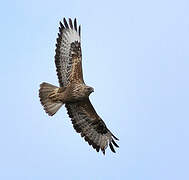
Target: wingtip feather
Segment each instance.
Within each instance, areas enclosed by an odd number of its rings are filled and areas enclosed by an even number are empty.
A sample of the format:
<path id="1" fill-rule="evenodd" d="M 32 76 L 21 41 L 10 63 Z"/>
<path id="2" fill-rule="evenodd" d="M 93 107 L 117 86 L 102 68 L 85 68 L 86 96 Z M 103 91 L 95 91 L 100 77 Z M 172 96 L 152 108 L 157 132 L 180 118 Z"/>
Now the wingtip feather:
<path id="1" fill-rule="evenodd" d="M 74 22 L 74 28 L 77 32 L 77 21 L 75 17 Z"/>
<path id="2" fill-rule="evenodd" d="M 69 29 L 69 27 L 66 19 L 64 17 L 63 21 L 66 28 Z"/>
<path id="3" fill-rule="evenodd" d="M 112 143 L 118 148 L 119 148 L 119 144 L 118 146 L 115 141 L 112 139 Z"/>
<path id="4" fill-rule="evenodd" d="M 112 134 L 112 135 L 114 139 L 119 141 L 119 139 L 115 136 Z"/>
<path id="5" fill-rule="evenodd" d="M 109 145 L 112 152 L 116 153 L 116 152 L 111 142 L 110 141 Z"/>
<path id="6" fill-rule="evenodd" d="M 73 30 L 73 26 L 71 18 L 69 18 L 69 24 L 71 29 Z"/>
<path id="7" fill-rule="evenodd" d="M 81 36 L 81 25 L 79 25 L 79 36 Z"/>

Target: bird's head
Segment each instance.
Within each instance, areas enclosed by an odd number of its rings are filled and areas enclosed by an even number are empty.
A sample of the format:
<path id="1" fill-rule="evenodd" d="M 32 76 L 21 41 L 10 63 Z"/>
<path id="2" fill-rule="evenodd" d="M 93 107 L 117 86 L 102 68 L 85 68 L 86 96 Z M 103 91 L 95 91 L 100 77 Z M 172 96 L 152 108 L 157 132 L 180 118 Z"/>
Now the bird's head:
<path id="1" fill-rule="evenodd" d="M 93 91 L 94 93 L 94 88 L 90 87 L 91 86 L 86 86 L 85 90 L 87 95 L 89 96 Z"/>

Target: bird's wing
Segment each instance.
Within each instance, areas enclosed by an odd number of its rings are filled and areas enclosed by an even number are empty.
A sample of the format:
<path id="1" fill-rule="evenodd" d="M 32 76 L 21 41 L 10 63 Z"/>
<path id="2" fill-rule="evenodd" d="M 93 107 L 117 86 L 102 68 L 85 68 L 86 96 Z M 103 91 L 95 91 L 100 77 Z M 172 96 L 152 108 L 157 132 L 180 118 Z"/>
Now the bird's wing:
<path id="1" fill-rule="evenodd" d="M 81 31 L 81 27 L 79 26 L 78 28 L 76 19 L 75 18 L 73 23 L 70 17 L 68 23 L 64 17 L 63 22 L 64 23 L 60 22 L 60 24 L 59 31 L 56 45 L 55 56 L 55 61 L 57 74 L 59 81 L 59 83 L 61 87 L 65 87 L 70 83 L 75 82 L 84 83 L 83 79 L 82 68 L 82 63 L 81 42 L 81 35 L 80 37 Z"/>
<path id="2" fill-rule="evenodd" d="M 98 115 L 92 105 L 89 99 L 86 99 L 86 100 L 78 102 L 72 103 L 66 103 L 66 107 L 68 112 L 69 117 L 71 118 L 74 129 L 79 133 L 81 133 L 81 136 L 91 145 L 98 153 L 100 149 L 105 155 L 105 149 L 109 146 L 112 152 L 115 152 L 114 146 L 119 147 L 114 140 L 118 140 L 109 130 L 106 126 L 104 122 Z"/>

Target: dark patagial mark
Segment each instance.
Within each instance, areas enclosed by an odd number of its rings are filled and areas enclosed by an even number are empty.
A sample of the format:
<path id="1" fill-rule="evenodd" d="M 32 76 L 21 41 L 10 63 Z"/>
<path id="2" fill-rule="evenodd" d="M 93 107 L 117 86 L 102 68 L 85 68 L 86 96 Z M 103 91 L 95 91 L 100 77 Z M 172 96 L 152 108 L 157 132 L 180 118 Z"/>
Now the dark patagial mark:
<path id="1" fill-rule="evenodd" d="M 97 119 L 91 124 L 95 126 L 95 129 L 98 133 L 103 134 L 107 133 L 108 131 L 107 127 L 106 127 L 105 123 L 102 122 L 104 121 Z"/>
<path id="2" fill-rule="evenodd" d="M 71 45 L 70 54 L 71 52 L 70 56 L 75 57 L 73 56 L 80 57 L 81 57 L 81 51 L 80 42 L 76 41 L 74 42 L 72 42 Z"/>

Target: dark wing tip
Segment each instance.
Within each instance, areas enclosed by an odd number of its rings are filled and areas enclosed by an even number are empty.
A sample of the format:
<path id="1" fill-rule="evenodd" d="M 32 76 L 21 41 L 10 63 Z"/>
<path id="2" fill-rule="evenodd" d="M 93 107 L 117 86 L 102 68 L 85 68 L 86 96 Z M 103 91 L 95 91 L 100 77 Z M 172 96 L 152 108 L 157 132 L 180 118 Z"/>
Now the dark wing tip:
<path id="1" fill-rule="evenodd" d="M 112 134 L 110 135 L 112 135 L 114 139 L 119 141 L 119 139 Z"/>
<path id="2" fill-rule="evenodd" d="M 69 24 L 71 29 L 73 30 L 73 26 L 71 18 L 69 18 Z"/>
<path id="3" fill-rule="evenodd" d="M 69 29 L 69 28 L 68 24 L 65 18 L 63 18 L 63 21 L 66 28 Z"/>
<path id="4" fill-rule="evenodd" d="M 112 152 L 116 153 L 116 152 L 111 142 L 110 141 L 109 145 Z"/>
<path id="5" fill-rule="evenodd" d="M 60 27 L 61 29 L 65 29 L 65 28 L 61 21 L 60 22 Z"/>
<path id="6" fill-rule="evenodd" d="M 79 36 L 81 36 L 81 25 L 79 25 Z"/>
<path id="7" fill-rule="evenodd" d="M 112 142 L 118 149 L 119 147 L 113 139 L 112 138 Z"/>
<path id="8" fill-rule="evenodd" d="M 101 150 L 103 153 L 104 156 L 105 154 L 105 149 L 101 149 Z"/>
<path id="9" fill-rule="evenodd" d="M 78 28 L 77 27 L 77 20 L 75 17 L 73 22 L 72 24 L 72 19 L 70 18 L 68 19 L 68 23 L 65 17 L 63 19 L 63 25 L 61 21 L 60 23 L 60 27 L 63 29 L 67 28 L 68 30 L 70 28 L 75 30 L 76 32 L 78 30 L 79 32 L 79 37 L 81 34 L 81 28 L 80 24 Z"/>
<path id="10" fill-rule="evenodd" d="M 74 22 L 74 28 L 77 32 L 77 21 L 75 17 Z"/>
<path id="11" fill-rule="evenodd" d="M 99 152 L 100 148 L 101 147 L 97 146 L 96 151 Z"/>

